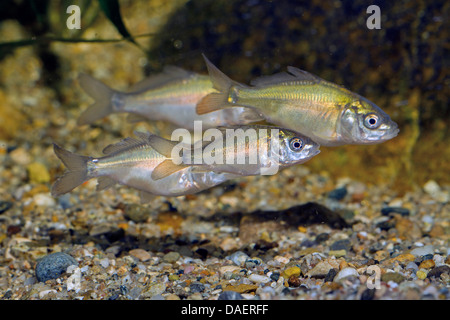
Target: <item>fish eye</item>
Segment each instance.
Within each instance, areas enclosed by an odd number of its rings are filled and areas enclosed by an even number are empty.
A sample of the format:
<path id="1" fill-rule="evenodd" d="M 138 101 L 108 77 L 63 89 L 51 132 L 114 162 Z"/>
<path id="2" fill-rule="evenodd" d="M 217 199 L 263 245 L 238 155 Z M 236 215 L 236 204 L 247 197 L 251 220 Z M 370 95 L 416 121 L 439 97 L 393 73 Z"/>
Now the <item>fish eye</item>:
<path id="1" fill-rule="evenodd" d="M 378 128 L 380 124 L 379 117 L 375 114 L 371 113 L 371 114 L 366 115 L 364 120 L 364 124 L 367 128 L 372 129 Z"/>
<path id="2" fill-rule="evenodd" d="M 301 138 L 295 137 L 296 138 L 292 138 L 289 143 L 290 149 L 297 152 L 303 149 L 304 145 L 303 140 Z"/>

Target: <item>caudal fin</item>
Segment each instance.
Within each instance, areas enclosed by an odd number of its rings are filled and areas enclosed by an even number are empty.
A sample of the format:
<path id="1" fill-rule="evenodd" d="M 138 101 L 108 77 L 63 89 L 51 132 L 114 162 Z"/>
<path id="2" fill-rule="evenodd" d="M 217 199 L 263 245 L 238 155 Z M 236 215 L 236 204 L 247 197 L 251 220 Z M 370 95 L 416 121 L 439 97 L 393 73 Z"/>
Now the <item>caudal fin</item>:
<path id="1" fill-rule="evenodd" d="M 233 104 L 229 104 L 228 101 L 229 91 L 232 85 L 237 84 L 222 72 L 208 60 L 203 53 L 203 57 L 206 63 L 211 81 L 213 85 L 213 88 L 219 92 L 209 94 L 199 101 L 196 107 L 196 111 L 199 115 L 211 112 L 227 107 L 233 106 Z"/>
<path id="2" fill-rule="evenodd" d="M 86 74 L 81 74 L 78 79 L 81 86 L 85 92 L 95 100 L 94 104 L 88 107 L 88 109 L 83 112 L 77 121 L 78 125 L 83 125 L 92 123 L 97 120 L 107 116 L 113 112 L 112 101 L 113 94 L 117 92 L 106 85 L 100 81 Z"/>
<path id="3" fill-rule="evenodd" d="M 66 193 L 71 191 L 75 188 L 80 185 L 84 182 L 90 179 L 88 173 L 87 164 L 92 158 L 85 156 L 78 155 L 70 152 L 54 144 L 54 151 L 58 158 L 64 163 L 68 170 L 60 177 L 56 181 L 53 185 L 51 192 L 52 196 L 58 196 Z"/>

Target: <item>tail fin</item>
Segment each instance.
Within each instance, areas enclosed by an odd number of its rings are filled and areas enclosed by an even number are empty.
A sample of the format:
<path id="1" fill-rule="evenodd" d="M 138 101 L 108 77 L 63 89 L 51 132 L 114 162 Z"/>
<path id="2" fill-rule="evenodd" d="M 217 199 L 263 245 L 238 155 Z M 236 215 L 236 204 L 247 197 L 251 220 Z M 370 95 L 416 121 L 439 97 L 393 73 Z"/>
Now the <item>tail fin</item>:
<path id="1" fill-rule="evenodd" d="M 199 115 L 215 111 L 221 109 L 225 107 L 233 106 L 233 104 L 229 104 L 228 101 L 229 91 L 232 85 L 239 85 L 232 80 L 222 72 L 207 59 L 205 55 L 203 55 L 207 66 L 210 78 L 214 88 L 219 92 L 206 95 L 203 99 L 199 101 L 196 107 L 196 111 Z"/>
<path id="2" fill-rule="evenodd" d="M 54 144 L 54 151 L 58 158 L 64 163 L 68 170 L 67 172 L 57 179 L 52 188 L 51 194 L 54 196 L 58 196 L 69 192 L 84 182 L 90 179 L 88 172 L 87 165 L 88 161 L 92 159 L 91 157 L 83 156 L 72 153 Z"/>
<path id="3" fill-rule="evenodd" d="M 106 85 L 100 81 L 86 74 L 81 74 L 78 79 L 81 86 L 85 92 L 95 100 L 95 103 L 90 106 L 82 113 L 77 122 L 80 125 L 88 124 L 92 123 L 97 120 L 107 116 L 113 112 L 112 101 L 113 94 L 117 92 Z"/>

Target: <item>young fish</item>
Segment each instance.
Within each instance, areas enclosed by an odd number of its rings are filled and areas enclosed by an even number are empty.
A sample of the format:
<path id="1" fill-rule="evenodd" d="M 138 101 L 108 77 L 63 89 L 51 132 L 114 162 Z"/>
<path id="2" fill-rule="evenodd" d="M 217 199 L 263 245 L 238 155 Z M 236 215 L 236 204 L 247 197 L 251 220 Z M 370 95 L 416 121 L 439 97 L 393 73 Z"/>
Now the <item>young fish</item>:
<path id="1" fill-rule="evenodd" d="M 177 126 L 192 130 L 195 119 L 203 122 L 203 127 L 207 128 L 225 125 L 244 124 L 258 118 L 256 114 L 244 108 L 233 108 L 221 110 L 204 115 L 198 115 L 195 110 L 197 102 L 206 95 L 214 91 L 209 76 L 193 73 L 174 66 L 165 67 L 163 72 L 145 79 L 132 87 L 129 92 L 120 92 L 112 89 L 101 82 L 85 74 L 79 75 L 79 83 L 86 93 L 95 99 L 95 103 L 82 113 L 78 120 L 79 125 L 89 124 L 113 113 L 129 113 L 129 119 L 133 121 L 141 121 L 146 119 L 167 121 Z"/>
<path id="2" fill-rule="evenodd" d="M 307 137 L 293 131 L 277 127 L 260 125 L 249 125 L 221 128 L 208 129 L 200 143 L 196 142 L 191 148 L 186 148 L 186 144 L 181 143 L 181 148 L 177 142 L 168 140 L 155 135 L 150 138 L 150 143 L 154 149 L 168 158 L 160 164 L 153 170 L 152 178 L 156 180 L 164 178 L 186 167 L 195 166 L 200 170 L 224 173 L 225 172 L 242 176 L 276 174 L 279 169 L 296 164 L 304 163 L 319 153 L 319 145 Z"/>
<path id="3" fill-rule="evenodd" d="M 322 79 L 317 76 L 293 67 L 287 67 L 288 71 L 256 79 L 248 86 L 236 82 L 228 78 L 204 56 L 213 85 L 218 92 L 210 93 L 197 104 L 197 113 L 202 115 L 212 111 L 237 106 L 250 108 L 271 123 L 299 132 L 311 138 L 322 146 L 337 146 L 347 144 L 371 144 L 380 143 L 395 137 L 399 131 L 397 124 L 380 108 L 365 98 L 342 87 Z"/>
<path id="4" fill-rule="evenodd" d="M 71 191 L 84 182 L 93 178 L 98 178 L 97 191 L 109 188 L 117 183 L 129 186 L 141 191 L 141 199 L 145 201 L 150 199 L 151 195 L 170 196 L 177 196 L 196 193 L 212 187 L 237 176 L 229 174 L 220 174 L 212 172 L 197 172 L 197 167 L 189 167 L 163 179 L 156 181 L 151 178 L 152 170 L 167 158 L 154 150 L 149 143 L 152 134 L 135 132 L 137 138 L 127 138 L 115 144 L 107 146 L 103 151 L 105 156 L 97 158 L 74 154 L 54 144 L 54 152 L 69 170 L 57 179 L 52 188 L 52 195 L 57 196 Z"/>

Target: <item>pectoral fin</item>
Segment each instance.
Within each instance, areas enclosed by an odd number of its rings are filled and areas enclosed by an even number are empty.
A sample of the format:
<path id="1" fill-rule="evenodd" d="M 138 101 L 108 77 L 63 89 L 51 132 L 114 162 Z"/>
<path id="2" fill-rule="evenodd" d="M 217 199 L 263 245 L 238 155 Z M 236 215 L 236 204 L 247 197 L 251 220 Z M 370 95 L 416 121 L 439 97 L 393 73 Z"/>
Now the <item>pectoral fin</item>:
<path id="1" fill-rule="evenodd" d="M 151 176 L 153 180 L 159 180 L 164 178 L 187 167 L 189 166 L 187 165 L 182 165 L 184 164 L 177 165 L 172 162 L 172 160 L 165 160 L 154 169 Z"/>

